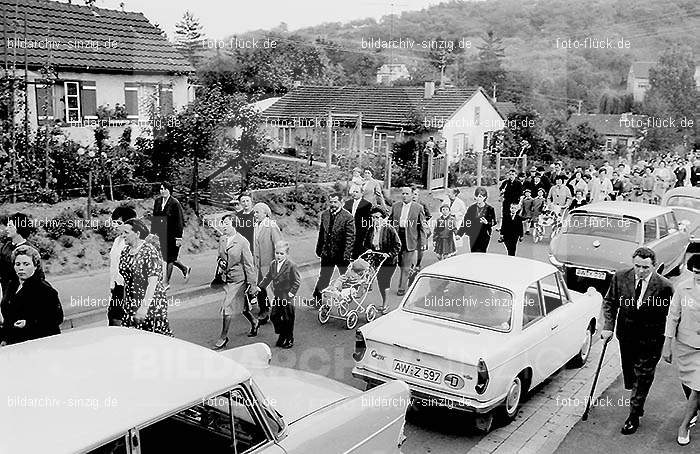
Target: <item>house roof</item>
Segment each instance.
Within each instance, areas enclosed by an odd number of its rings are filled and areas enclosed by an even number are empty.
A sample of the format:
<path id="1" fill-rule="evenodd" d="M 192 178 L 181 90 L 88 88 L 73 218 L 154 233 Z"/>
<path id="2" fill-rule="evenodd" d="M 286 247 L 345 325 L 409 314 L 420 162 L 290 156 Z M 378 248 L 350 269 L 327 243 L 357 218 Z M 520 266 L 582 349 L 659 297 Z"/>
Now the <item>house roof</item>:
<path id="1" fill-rule="evenodd" d="M 649 62 L 639 61 L 637 62 L 633 62 L 630 69 L 635 78 L 649 79 L 649 70 L 655 66 L 658 62 Z"/>
<path id="2" fill-rule="evenodd" d="M 0 7 L 7 15 L 8 24 L 15 20 L 15 4 L 17 3 L 17 16 L 20 24 L 16 43 L 14 34 L 8 34 L 8 40 L 15 46 L 23 46 L 17 49 L 17 66 L 24 66 L 24 46 L 27 50 L 28 67 L 33 68 L 41 67 L 50 57 L 58 71 L 131 73 L 135 72 L 178 73 L 195 71 L 182 55 L 142 13 L 112 10 L 44 0 L 0 0 Z M 25 42 L 23 34 L 25 12 L 27 19 L 27 34 Z M 0 58 L 4 58 L 4 40 L 0 47 Z M 7 49 L 11 59 L 15 49 Z"/>
<path id="3" fill-rule="evenodd" d="M 584 123 L 588 123 L 598 134 L 606 136 L 621 136 L 634 137 L 636 134 L 633 125 L 639 125 L 646 124 L 647 117 L 643 115 L 632 115 L 596 114 L 573 114 L 569 120 L 569 124 L 575 127 Z"/>
<path id="4" fill-rule="evenodd" d="M 422 115 L 425 120 L 439 120 L 446 121 L 466 102 L 476 93 L 482 89 L 478 87 L 466 88 L 447 87 L 436 88 L 433 97 L 428 99 L 424 99 L 425 87 L 347 86 L 342 87 L 320 86 L 301 86 L 292 90 L 262 113 L 263 119 L 282 122 L 324 120 L 330 111 L 335 116 L 347 115 L 350 120 L 361 112 L 363 124 L 399 126 L 411 126 L 411 118 L 414 112 Z"/>
<path id="5" fill-rule="evenodd" d="M 516 106 L 513 102 L 501 101 L 496 101 L 495 106 L 497 110 L 501 115 L 505 119 L 507 119 L 508 115 L 513 112 L 517 110 Z"/>

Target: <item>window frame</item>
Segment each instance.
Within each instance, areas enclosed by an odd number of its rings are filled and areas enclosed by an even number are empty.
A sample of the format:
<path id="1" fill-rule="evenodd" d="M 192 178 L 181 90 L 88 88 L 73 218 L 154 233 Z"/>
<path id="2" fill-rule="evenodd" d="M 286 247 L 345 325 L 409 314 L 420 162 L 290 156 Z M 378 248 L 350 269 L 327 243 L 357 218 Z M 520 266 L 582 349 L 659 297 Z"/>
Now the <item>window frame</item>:
<path id="1" fill-rule="evenodd" d="M 72 123 L 78 123 L 82 120 L 81 103 L 81 85 L 79 81 L 64 81 L 64 104 L 65 122 L 70 125 Z M 77 107 L 69 107 L 69 98 L 75 98 L 76 100 Z M 69 94 L 69 85 L 75 86 L 76 94 L 73 95 Z M 70 117 L 71 112 L 77 112 L 77 120 L 71 120 Z"/>
<path id="2" fill-rule="evenodd" d="M 521 330 L 525 330 L 539 321 L 545 319 L 544 307 L 543 300 L 543 296 L 538 282 L 534 282 L 526 288 L 525 293 L 523 299 L 523 309 L 522 314 L 523 316 L 521 326 Z M 539 306 L 540 314 L 538 318 L 532 320 L 525 324 L 525 305 L 527 302 L 526 296 L 528 291 L 533 286 L 537 293 L 539 301 Z"/>
<path id="3" fill-rule="evenodd" d="M 644 222 L 643 227 L 643 243 L 645 244 L 656 241 L 659 239 L 659 235 L 657 219 L 655 218 L 651 218 Z M 654 238 L 647 238 L 647 224 L 651 222 L 653 222 L 655 233 Z"/>
<path id="4" fill-rule="evenodd" d="M 545 316 L 546 316 L 565 306 L 566 302 L 562 297 L 560 284 L 556 276 L 557 273 L 553 273 L 538 280 L 537 282 L 540 289 L 542 301 L 542 305 L 544 309 Z M 547 306 L 545 294 L 545 290 L 542 284 L 544 280 L 553 276 L 554 276 L 556 292 L 560 301 L 560 305 L 550 311 Z"/>
<path id="5" fill-rule="evenodd" d="M 665 214 L 656 217 L 657 227 L 658 238 L 661 239 L 668 237 L 670 235 L 669 230 L 668 223 L 667 225 Z M 662 221 L 665 228 L 665 234 L 662 235 Z"/>
<path id="6" fill-rule="evenodd" d="M 668 229 L 668 233 L 671 234 L 676 233 L 678 230 L 678 223 L 675 217 L 675 215 L 673 211 L 668 211 L 664 216 L 666 217 L 666 221 Z"/>

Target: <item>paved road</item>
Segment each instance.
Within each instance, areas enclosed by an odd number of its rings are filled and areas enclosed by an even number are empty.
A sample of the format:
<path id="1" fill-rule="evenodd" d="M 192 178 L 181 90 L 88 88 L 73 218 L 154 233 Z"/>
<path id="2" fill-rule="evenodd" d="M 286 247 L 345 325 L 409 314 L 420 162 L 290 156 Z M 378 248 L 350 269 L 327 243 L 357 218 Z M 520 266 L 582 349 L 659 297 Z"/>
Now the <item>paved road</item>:
<path id="1" fill-rule="evenodd" d="M 350 375 L 353 364 L 351 355 L 354 348 L 354 331 L 345 330 L 342 320 L 332 321 L 321 327 L 316 318 L 316 312 L 310 309 L 297 310 L 295 330 L 295 347 L 290 350 L 273 349 L 273 364 L 314 372 L 357 387 L 362 387 L 363 383 Z M 409 422 L 406 427 L 407 442 L 402 449 L 404 454 L 419 453 L 465 453 L 481 440 L 482 436 L 474 432 L 470 418 L 459 412 L 436 409 L 409 414 Z M 204 346 L 211 346 L 216 339 L 220 329 L 220 320 L 218 312 L 218 298 L 202 297 L 188 307 L 177 310 L 171 316 L 171 323 L 176 336 Z M 230 331 L 230 348 L 252 342 L 245 335 L 249 329 L 247 323 L 240 317 L 234 323 Z M 545 260 L 547 252 L 546 245 L 535 245 L 527 238 L 521 245 L 522 255 Z M 299 295 L 304 296 L 311 295 L 316 277 L 315 271 L 303 273 L 303 281 Z M 264 326 L 256 340 L 273 346 L 276 338 L 271 326 Z M 505 253 L 505 247 L 494 240 L 489 252 Z M 392 290 L 389 305 L 393 308 L 399 304 L 400 298 Z M 379 302 L 380 298 L 376 288 L 368 297 L 372 301 Z M 433 253 L 427 253 L 424 265 L 432 264 L 435 260 Z M 396 273 L 392 288 L 396 289 L 398 272 Z M 557 386 L 555 378 L 552 386 Z"/>

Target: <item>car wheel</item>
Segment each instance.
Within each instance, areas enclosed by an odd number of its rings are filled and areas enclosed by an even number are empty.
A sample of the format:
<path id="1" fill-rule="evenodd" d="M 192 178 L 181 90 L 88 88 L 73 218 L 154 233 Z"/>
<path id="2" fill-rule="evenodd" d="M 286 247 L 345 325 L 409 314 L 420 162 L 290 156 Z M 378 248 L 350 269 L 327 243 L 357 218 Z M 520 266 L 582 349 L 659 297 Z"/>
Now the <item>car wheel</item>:
<path id="1" fill-rule="evenodd" d="M 582 367 L 587 361 L 590 354 L 591 346 L 592 344 L 593 332 L 590 328 L 586 330 L 586 335 L 583 343 L 580 350 L 574 358 L 569 362 L 572 367 L 578 368 Z"/>
<path id="2" fill-rule="evenodd" d="M 370 305 L 366 308 L 365 312 L 365 316 L 368 323 L 372 321 L 376 318 L 377 314 L 377 310 L 375 306 L 374 305 Z"/>
<path id="3" fill-rule="evenodd" d="M 516 376 L 509 386 L 506 397 L 502 405 L 497 408 L 497 417 L 502 423 L 507 424 L 513 421 L 518 413 L 524 390 L 522 378 L 521 376 Z"/>
<path id="4" fill-rule="evenodd" d="M 346 323 L 346 328 L 350 330 L 356 327 L 359 317 L 358 318 L 358 313 L 354 310 L 347 312 Z"/>
<path id="5" fill-rule="evenodd" d="M 318 319 L 321 324 L 323 324 L 327 323 L 330 317 L 330 313 L 331 309 L 330 305 L 326 304 L 323 304 L 319 309 L 318 315 Z"/>

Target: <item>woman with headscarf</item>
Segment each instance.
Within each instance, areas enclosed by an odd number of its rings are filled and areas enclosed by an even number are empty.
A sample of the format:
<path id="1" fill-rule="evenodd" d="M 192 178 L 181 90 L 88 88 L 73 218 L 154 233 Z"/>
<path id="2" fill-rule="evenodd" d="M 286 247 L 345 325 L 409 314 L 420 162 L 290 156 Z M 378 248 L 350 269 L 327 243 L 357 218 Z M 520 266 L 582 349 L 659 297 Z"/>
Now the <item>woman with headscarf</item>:
<path id="1" fill-rule="evenodd" d="M 257 272 L 257 278 L 256 282 L 260 282 L 267 275 L 270 265 L 275 259 L 275 245 L 279 242 L 283 240 L 282 234 L 275 221 L 271 219 L 271 210 L 267 204 L 260 202 L 255 204 L 253 208 L 254 228 L 253 262 Z M 263 287 L 257 296 L 259 308 L 259 319 L 260 324 L 265 324 L 269 320 L 270 308 L 266 290 Z"/>
<path id="2" fill-rule="evenodd" d="M 162 281 L 163 268 L 160 254 L 152 242 L 147 240 L 150 231 L 141 219 L 129 219 L 119 228 L 126 244 L 120 256 L 119 271 L 124 281 L 124 317 L 121 326 L 132 327 L 169 336 L 173 335 L 169 325 L 167 302 L 164 285 Z"/>
<path id="3" fill-rule="evenodd" d="M 34 247 L 23 245 L 16 248 L 12 253 L 12 260 L 17 279 L 10 282 L 4 294 L 0 307 L 3 323 L 0 333 L 0 345 L 17 343 L 53 335 L 60 333 L 60 325 L 63 321 L 63 312 L 57 291 L 36 272 L 41 269 L 41 260 L 39 252 Z"/>
<path id="4" fill-rule="evenodd" d="M 396 269 L 398 261 L 398 257 L 401 252 L 401 240 L 396 230 L 387 220 L 386 212 L 380 207 L 374 206 L 370 211 L 372 226 L 365 234 L 364 241 L 363 250 L 370 250 L 387 254 L 388 258 L 384 262 L 377 272 L 377 283 L 382 300 L 382 306 L 378 309 L 383 313 L 387 313 L 386 300 L 386 291 L 390 286 L 392 277 Z"/>

